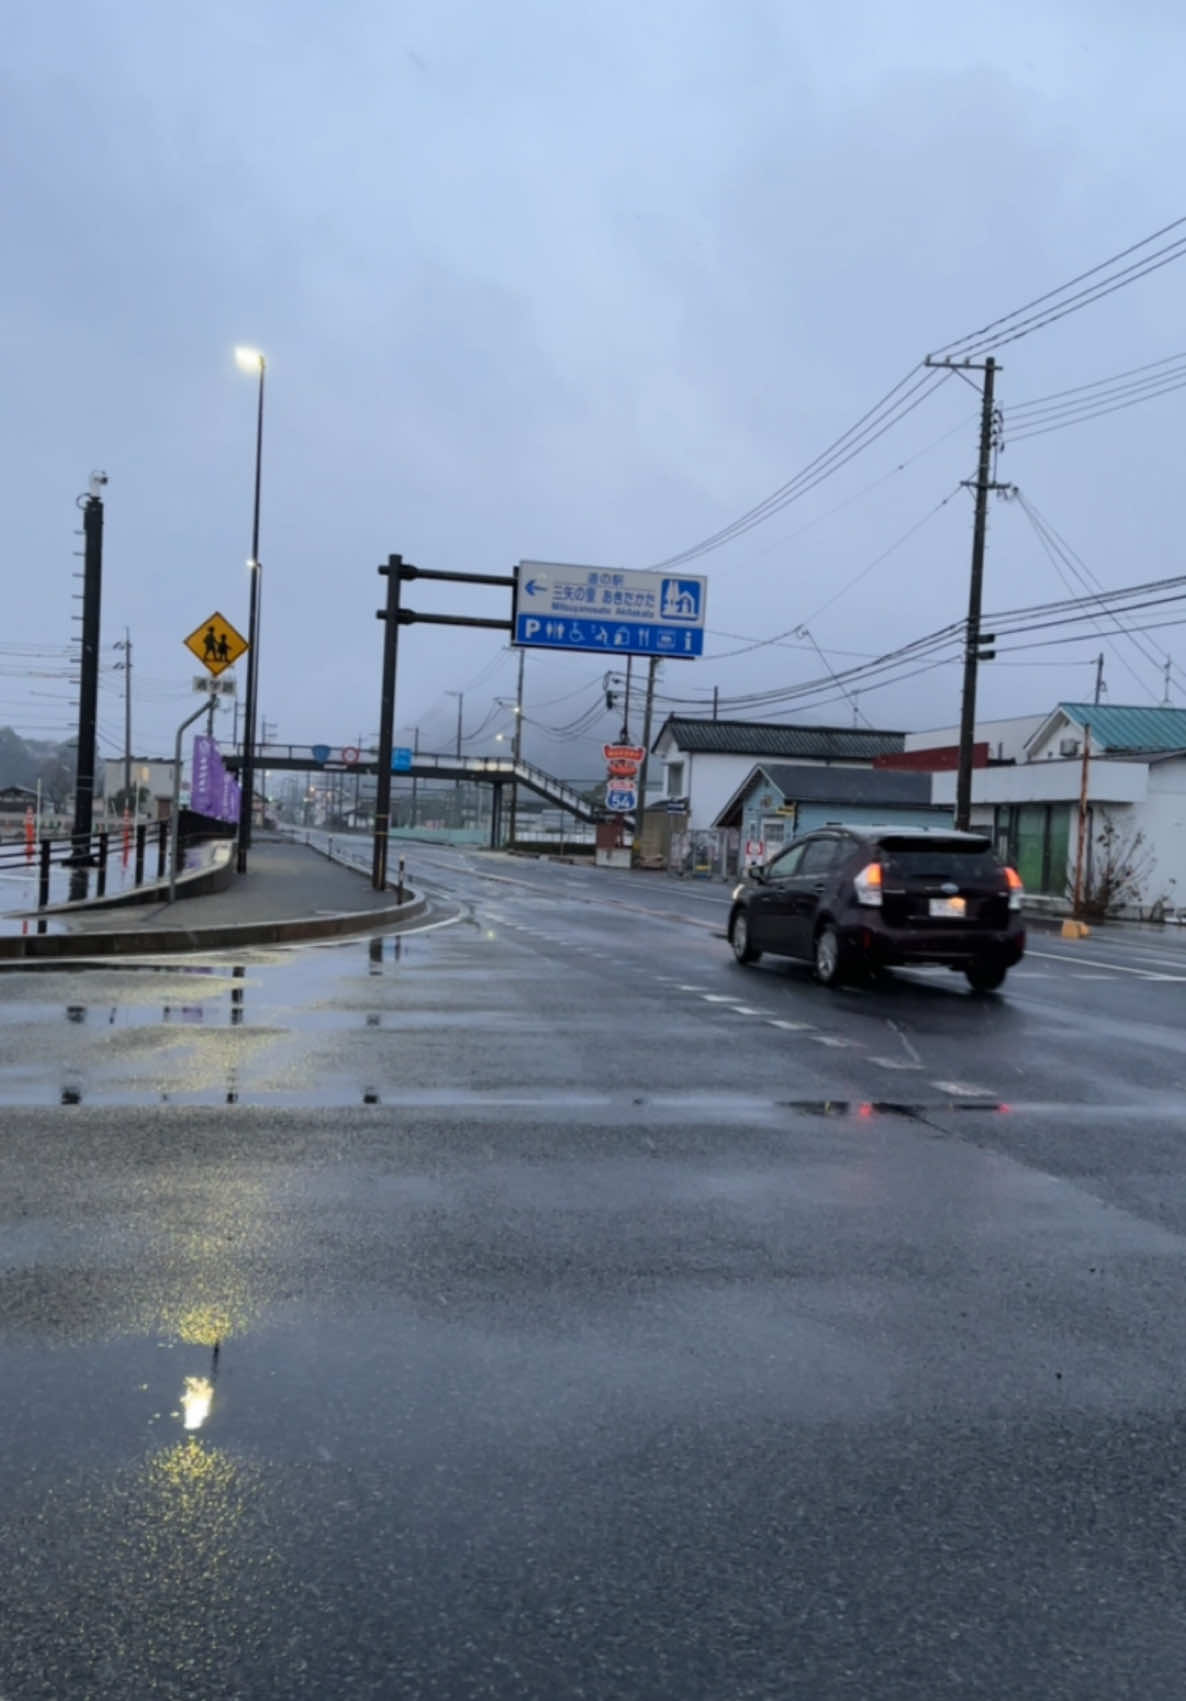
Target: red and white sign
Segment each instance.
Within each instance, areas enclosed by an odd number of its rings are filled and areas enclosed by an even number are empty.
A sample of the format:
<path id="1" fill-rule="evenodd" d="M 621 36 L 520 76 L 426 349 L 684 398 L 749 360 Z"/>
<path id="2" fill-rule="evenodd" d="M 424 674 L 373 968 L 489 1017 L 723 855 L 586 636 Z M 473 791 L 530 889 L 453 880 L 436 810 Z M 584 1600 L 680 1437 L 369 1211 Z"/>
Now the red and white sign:
<path id="1" fill-rule="evenodd" d="M 608 775 L 611 782 L 629 782 L 634 780 L 645 757 L 645 748 L 622 744 L 605 744 L 602 749 L 607 763 Z"/>
<path id="2" fill-rule="evenodd" d="M 765 862 L 766 856 L 765 840 L 749 840 L 745 842 L 744 857 L 744 866 L 748 868 Z"/>
<path id="3" fill-rule="evenodd" d="M 361 753 L 359 747 L 343 747 L 342 752 L 342 760 L 348 766 L 352 766 L 357 765 L 360 760 Z"/>

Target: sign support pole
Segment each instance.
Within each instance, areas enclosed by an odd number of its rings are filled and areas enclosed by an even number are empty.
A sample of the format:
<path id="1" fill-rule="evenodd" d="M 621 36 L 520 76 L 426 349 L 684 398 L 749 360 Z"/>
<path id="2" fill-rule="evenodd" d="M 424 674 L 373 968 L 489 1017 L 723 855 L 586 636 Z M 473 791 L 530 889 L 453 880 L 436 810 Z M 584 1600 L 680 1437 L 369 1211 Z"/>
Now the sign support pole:
<path id="1" fill-rule="evenodd" d="M 392 554 L 378 572 L 387 579 L 386 607 L 376 612 L 376 617 L 385 622 L 382 670 L 377 779 L 373 836 L 372 886 L 375 891 L 386 890 L 388 866 L 391 796 L 391 777 L 401 592 L 404 562 L 399 554 Z"/>
<path id="2" fill-rule="evenodd" d="M 170 837 L 168 903 L 174 903 L 176 894 L 176 883 L 179 866 L 179 837 L 182 760 L 182 740 L 184 732 L 207 712 L 207 706 L 203 704 L 181 723 L 177 730 L 175 739 L 173 773 L 173 786 L 170 815 Z"/>

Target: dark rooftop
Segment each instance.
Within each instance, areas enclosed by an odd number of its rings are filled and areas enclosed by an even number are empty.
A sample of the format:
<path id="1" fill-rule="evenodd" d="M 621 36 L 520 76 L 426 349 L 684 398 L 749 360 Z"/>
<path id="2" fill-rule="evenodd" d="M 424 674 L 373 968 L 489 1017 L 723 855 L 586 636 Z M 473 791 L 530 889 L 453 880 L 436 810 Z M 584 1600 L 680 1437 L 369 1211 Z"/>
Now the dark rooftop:
<path id="1" fill-rule="evenodd" d="M 654 747 L 669 733 L 680 748 L 690 752 L 777 758 L 795 757 L 818 760 L 872 760 L 875 756 L 903 751 L 905 733 L 873 729 L 705 719 L 670 716 L 661 728 Z"/>

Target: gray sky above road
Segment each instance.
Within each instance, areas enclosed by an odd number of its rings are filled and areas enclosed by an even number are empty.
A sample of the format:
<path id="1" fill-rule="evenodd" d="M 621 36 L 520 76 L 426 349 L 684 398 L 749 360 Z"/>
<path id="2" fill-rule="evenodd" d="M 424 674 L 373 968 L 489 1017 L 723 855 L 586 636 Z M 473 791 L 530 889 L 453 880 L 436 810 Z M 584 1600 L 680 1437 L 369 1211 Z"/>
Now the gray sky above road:
<path id="1" fill-rule="evenodd" d="M 0 286 L 9 643 L 62 644 L 71 629 L 74 502 L 93 466 L 108 471 L 104 657 L 129 624 L 136 648 L 138 746 L 162 749 L 191 702 L 184 635 L 216 607 L 245 628 L 255 397 L 231 356 L 237 341 L 262 346 L 270 359 L 262 547 L 265 575 L 261 708 L 286 740 L 341 742 L 377 726 L 380 562 L 392 550 L 426 567 L 503 571 L 521 557 L 643 566 L 695 542 L 757 502 L 843 431 L 915 360 L 1178 216 L 1183 132 L 1179 80 L 1186 25 L 1171 4 L 1007 3 L 984 20 L 941 4 L 801 8 L 755 0 L 607 0 L 588 8 L 547 0 L 214 4 L 198 9 L 17 2 L 0 41 L 0 167 L 6 251 Z M 809 498 L 697 566 L 710 574 L 710 628 L 756 638 L 800 622 L 974 470 L 976 397 L 956 378 L 906 422 Z M 1000 464 L 1109 586 L 1178 571 L 1180 395 L 1007 449 Z M 900 551 L 811 624 L 837 667 L 960 617 L 965 604 L 972 500 L 962 491 Z M 1005 351 L 998 398 L 1010 405 L 1186 348 L 1183 267 L 1172 267 Z M 402 639 L 398 719 L 430 748 L 449 747 L 461 688 L 469 733 L 514 686 L 515 663 L 492 635 L 419 627 Z M 982 709 L 1018 713 L 1089 691 L 1095 641 L 984 670 Z M 994 504 L 986 601 L 991 609 L 1066 595 L 1017 505 Z M 819 658 L 802 645 L 666 668 L 671 694 L 742 693 L 818 676 Z M 955 721 L 959 670 L 949 666 L 860 700 L 874 724 L 921 728 Z M 528 714 L 556 728 L 594 701 L 602 660 L 529 658 Z M 0 647 L 0 724 L 69 731 L 67 684 L 23 679 Z M 1156 700 L 1159 678 L 1127 648 L 1140 683 L 1108 657 L 1112 701 Z M 591 748 L 532 733 L 536 759 L 581 778 Z M 120 744 L 119 674 L 104 677 L 103 751 Z M 963 422 L 954 434 L 833 516 L 829 510 Z M 462 594 L 411 589 L 411 606 L 461 609 Z M 503 613 L 501 592 L 465 598 L 474 612 Z M 809 717 L 849 721 L 845 701 Z M 470 748 L 511 726 L 502 714 Z"/>

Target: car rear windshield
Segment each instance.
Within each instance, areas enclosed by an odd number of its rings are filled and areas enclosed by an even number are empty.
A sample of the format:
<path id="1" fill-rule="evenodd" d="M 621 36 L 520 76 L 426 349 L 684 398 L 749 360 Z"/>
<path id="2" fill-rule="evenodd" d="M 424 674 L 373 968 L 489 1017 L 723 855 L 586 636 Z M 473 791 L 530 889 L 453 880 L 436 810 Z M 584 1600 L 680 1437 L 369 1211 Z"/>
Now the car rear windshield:
<path id="1" fill-rule="evenodd" d="M 991 878 L 999 872 L 999 865 L 987 840 L 955 840 L 940 842 L 913 839 L 889 839 L 880 842 L 881 859 L 897 873 L 909 877 Z"/>

